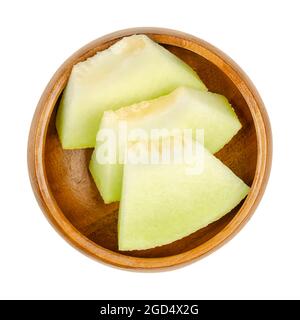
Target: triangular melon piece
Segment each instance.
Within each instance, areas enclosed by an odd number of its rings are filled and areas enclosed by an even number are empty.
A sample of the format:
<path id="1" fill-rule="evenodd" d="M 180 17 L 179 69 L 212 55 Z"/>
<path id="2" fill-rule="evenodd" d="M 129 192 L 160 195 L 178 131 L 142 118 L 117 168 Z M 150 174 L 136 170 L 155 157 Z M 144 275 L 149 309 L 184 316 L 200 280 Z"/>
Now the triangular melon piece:
<path id="1" fill-rule="evenodd" d="M 179 86 L 183 85 L 203 90 L 207 90 L 205 86 L 193 69 L 163 47 L 144 35 L 134 35 L 129 37 L 125 37 L 107 49 L 84 61 L 74 65 L 67 85 L 64 91 L 58 110 L 56 125 L 63 148 L 68 149 L 94 147 L 102 113 L 106 110 L 114 110 L 138 102 L 155 98 L 169 93 Z"/>
<path id="2" fill-rule="evenodd" d="M 182 238 L 219 219 L 239 204 L 249 191 L 249 187 L 227 167 L 207 150 L 203 149 L 203 169 L 201 174 L 188 174 L 187 168 L 191 165 L 181 164 L 134 164 L 128 163 L 124 165 L 123 186 L 119 212 L 118 233 L 119 250 L 143 250 L 167 244 Z"/>
<path id="3" fill-rule="evenodd" d="M 104 129 L 110 129 L 116 132 L 117 137 L 121 123 L 126 123 L 128 135 L 134 129 L 139 128 L 144 129 L 149 135 L 152 129 L 193 129 L 194 134 L 196 128 L 204 130 L 204 143 L 206 147 L 210 152 L 214 153 L 221 149 L 238 131 L 241 127 L 241 124 L 233 109 L 226 98 L 221 95 L 185 87 L 180 87 L 168 95 L 149 101 L 143 102 L 114 111 L 108 111 L 104 113 L 99 129 L 99 133 Z M 90 171 L 105 203 L 109 203 L 115 201 L 119 201 L 121 194 L 122 170 L 122 165 L 118 164 L 101 164 L 97 162 L 97 153 L 104 142 L 98 142 L 90 163 Z"/>

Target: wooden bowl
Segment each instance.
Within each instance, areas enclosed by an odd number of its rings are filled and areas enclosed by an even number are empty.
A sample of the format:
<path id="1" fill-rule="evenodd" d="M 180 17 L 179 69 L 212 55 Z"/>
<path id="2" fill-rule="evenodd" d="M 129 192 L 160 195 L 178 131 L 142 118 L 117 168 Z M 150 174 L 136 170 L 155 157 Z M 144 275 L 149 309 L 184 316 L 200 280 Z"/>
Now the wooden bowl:
<path id="1" fill-rule="evenodd" d="M 263 194 L 270 172 L 272 148 L 271 141 L 271 132 L 268 117 L 262 101 L 253 85 L 243 71 L 226 55 L 211 45 L 193 36 L 172 30 L 152 28 L 138 28 L 120 31 L 102 37 L 86 45 L 70 57 L 56 72 L 42 95 L 33 118 L 28 143 L 28 162 L 30 178 L 35 195 L 43 211 L 52 224 L 70 243 L 83 252 L 99 260 L 120 267 L 143 269 L 151 269 L 169 267 L 189 262 L 214 250 L 235 234 L 245 223 L 253 213 Z M 63 150 L 59 141 L 55 126 L 55 118 L 58 104 L 62 92 L 65 87 L 73 65 L 107 48 L 122 37 L 139 33 L 145 34 L 168 49 L 187 63 L 198 73 L 210 91 L 225 95 L 233 105 L 244 127 L 240 131 L 216 156 L 251 187 L 251 191 L 245 200 L 236 208 L 219 220 L 185 238 L 164 246 L 142 251 L 119 252 L 117 248 L 117 227 L 118 203 L 105 205 L 88 171 L 88 165 L 92 149 L 74 150 Z"/>

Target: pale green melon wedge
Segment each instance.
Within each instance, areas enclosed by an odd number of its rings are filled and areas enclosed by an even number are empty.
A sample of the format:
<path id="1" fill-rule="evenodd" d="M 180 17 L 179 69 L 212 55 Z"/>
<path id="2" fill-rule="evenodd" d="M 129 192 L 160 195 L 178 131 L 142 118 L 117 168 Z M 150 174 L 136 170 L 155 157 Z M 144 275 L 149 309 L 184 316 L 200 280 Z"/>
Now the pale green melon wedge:
<path id="1" fill-rule="evenodd" d="M 123 165 L 119 163 L 118 158 L 119 154 L 117 149 L 119 145 L 118 134 L 118 123 L 117 118 L 114 112 L 108 111 L 104 113 L 98 135 L 98 141 L 94 150 L 90 161 L 89 168 L 90 172 L 99 191 L 105 203 L 115 202 L 120 200 L 121 192 L 122 181 Z M 99 141 L 99 136 L 101 132 L 107 129 L 114 133 L 116 138 L 115 142 L 116 152 L 116 158 L 114 163 L 104 163 L 100 164 L 97 159 L 97 153 L 99 158 L 99 154 L 100 150 L 104 143 L 109 145 L 112 143 L 107 139 L 103 141 Z M 120 144 L 122 143 L 120 140 Z"/>
<path id="2" fill-rule="evenodd" d="M 183 85 L 203 90 L 207 90 L 205 86 L 196 73 L 186 64 L 167 50 L 144 35 L 134 35 L 122 39 L 106 50 L 99 53 L 83 62 L 76 64 L 73 68 L 59 107 L 56 122 L 58 132 L 63 148 L 68 149 L 94 147 L 100 120 L 105 110 L 114 110 L 138 102 L 155 98 L 169 93 L 179 86 Z"/>
<path id="3" fill-rule="evenodd" d="M 119 164 L 98 164 L 97 161 L 95 152 L 93 152 L 91 160 L 89 165 L 89 169 L 91 173 L 95 183 L 103 199 L 104 203 L 108 204 L 113 202 L 120 201 L 122 182 L 123 169 L 123 165 Z"/>
<path id="4" fill-rule="evenodd" d="M 124 169 L 122 193 L 119 212 L 119 223 L 118 230 L 120 250 L 139 250 L 151 248 L 167 244 L 182 238 L 219 219 L 239 204 L 249 191 L 249 187 L 227 167 L 209 152 L 204 149 L 204 167 L 202 173 L 198 175 L 190 175 L 186 173 L 187 165 L 183 164 L 160 165 L 142 164 L 125 164 Z"/>
<path id="5" fill-rule="evenodd" d="M 121 122 L 127 123 L 128 133 L 133 129 L 138 128 L 145 129 L 149 134 L 151 129 L 194 129 L 204 129 L 204 143 L 206 147 L 210 152 L 214 153 L 221 149 L 238 131 L 242 126 L 234 111 L 226 98 L 221 95 L 189 88 L 185 87 L 179 87 L 170 94 L 150 101 L 143 102 L 114 111 L 108 111 L 104 113 L 100 126 L 99 132 L 104 129 L 110 128 L 118 134 L 118 129 Z M 98 188 L 105 202 L 107 203 L 120 200 L 122 175 L 122 166 L 119 164 L 103 164 L 97 163 L 96 155 L 103 142 L 98 142 L 90 164 L 90 170 Z"/>

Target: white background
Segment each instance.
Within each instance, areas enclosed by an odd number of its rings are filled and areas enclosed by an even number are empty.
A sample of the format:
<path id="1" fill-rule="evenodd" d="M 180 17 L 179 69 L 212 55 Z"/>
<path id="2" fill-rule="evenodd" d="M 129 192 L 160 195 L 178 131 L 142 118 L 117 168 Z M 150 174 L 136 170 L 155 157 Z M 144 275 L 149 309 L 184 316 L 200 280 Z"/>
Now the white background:
<path id="1" fill-rule="evenodd" d="M 299 144 L 300 114 L 300 25 L 298 1 L 189 1 L 143 1 L 139 0 L 117 1 L 13 1 L 1 1 L 0 8 L 0 64 L 1 132 L 0 185 L 0 298 L 30 298 L 136 299 L 189 299 L 300 298 L 300 242 L 299 175 L 300 152 Z M 112 268 L 89 259 L 71 247 L 53 230 L 44 217 L 36 202 L 29 183 L 26 158 L 27 138 L 31 120 L 38 100 L 46 84 L 59 65 L 78 48 L 95 38 L 120 29 L 137 26 L 151 26 L 172 28 L 193 34 L 210 42 L 232 57 L 248 74 L 258 89 L 266 105 L 273 129 L 274 151 L 272 173 L 266 193 L 252 219 L 235 238 L 213 254 L 200 261 L 174 271 L 155 273 L 135 273 Z"/>

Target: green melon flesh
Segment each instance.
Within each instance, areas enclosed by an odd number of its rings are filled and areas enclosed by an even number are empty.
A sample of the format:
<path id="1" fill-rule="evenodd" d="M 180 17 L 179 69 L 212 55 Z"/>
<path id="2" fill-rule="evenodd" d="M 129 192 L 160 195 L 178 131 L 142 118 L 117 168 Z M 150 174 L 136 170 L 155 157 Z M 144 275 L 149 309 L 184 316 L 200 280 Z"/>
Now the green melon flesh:
<path id="1" fill-rule="evenodd" d="M 179 87 L 170 94 L 150 101 L 146 101 L 114 111 L 108 111 L 104 113 L 100 126 L 99 131 L 109 128 L 114 130 L 117 136 L 120 121 L 127 123 L 128 131 L 137 128 L 145 129 L 148 133 L 152 129 L 160 129 L 165 128 L 170 130 L 175 128 L 182 129 L 204 129 L 204 142 L 205 146 L 210 152 L 214 153 L 221 149 L 238 131 L 242 127 L 234 111 L 226 98 L 221 95 L 189 88 L 185 87 Z M 119 201 L 121 196 L 122 174 L 122 165 L 118 164 L 98 164 L 96 157 L 97 152 L 103 142 L 98 142 L 90 163 L 90 171 L 105 203 Z"/>
<path id="2" fill-rule="evenodd" d="M 227 167 L 219 160 L 204 149 L 204 168 L 202 173 L 198 175 L 188 175 L 186 171 L 187 165 L 183 164 L 160 165 L 142 164 L 124 164 L 124 171 L 122 193 L 119 212 L 118 239 L 120 250 L 143 250 L 167 244 L 182 238 L 219 219 L 239 204 L 249 191 L 249 187 Z"/>
<path id="3" fill-rule="evenodd" d="M 97 133 L 102 115 L 105 110 L 114 110 L 138 102 L 155 98 L 169 93 L 179 86 L 183 85 L 203 90 L 207 90 L 205 86 L 196 73 L 186 64 L 170 52 L 144 35 L 134 35 L 129 37 L 125 37 L 107 49 L 84 61 L 74 65 L 67 85 L 64 91 L 58 110 L 56 121 L 56 126 L 63 148 L 70 149 L 94 147 Z"/>

